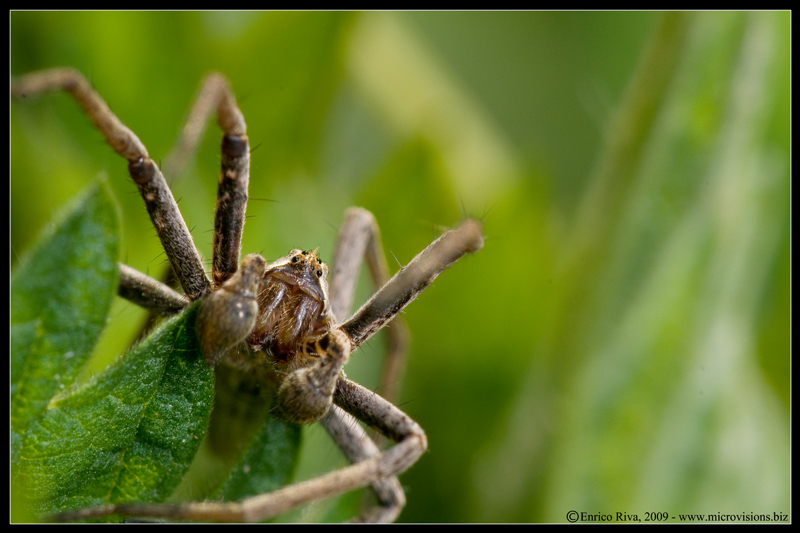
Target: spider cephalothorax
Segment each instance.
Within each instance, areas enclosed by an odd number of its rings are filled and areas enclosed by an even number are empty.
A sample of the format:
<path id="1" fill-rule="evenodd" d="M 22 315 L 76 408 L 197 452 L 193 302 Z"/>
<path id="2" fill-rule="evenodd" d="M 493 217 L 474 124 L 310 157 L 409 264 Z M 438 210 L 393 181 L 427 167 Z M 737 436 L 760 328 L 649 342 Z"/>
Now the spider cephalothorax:
<path id="1" fill-rule="evenodd" d="M 299 354 L 308 354 L 309 346 L 326 334 L 333 325 L 329 302 L 327 277 L 328 267 L 317 256 L 316 250 L 310 252 L 294 249 L 287 255 L 268 265 L 259 254 L 251 254 L 244 259 L 240 268 L 213 293 L 205 297 L 198 316 L 197 332 L 208 364 L 216 365 L 229 349 L 244 341 L 251 350 L 264 353 L 264 362 L 285 370 L 305 365 L 297 359 Z"/>
<path id="2" fill-rule="evenodd" d="M 342 370 L 352 352 L 391 321 L 385 392 L 391 399 L 401 368 L 406 343 L 403 324 L 394 318 L 447 268 L 465 254 L 477 252 L 483 245 L 481 225 L 470 218 L 453 230 L 446 231 L 390 279 L 375 217 L 363 208 L 347 209 L 335 248 L 329 281 L 328 268 L 313 251 L 294 250 L 271 264 L 255 253 L 238 262 L 246 210 L 250 155 L 245 121 L 226 79 L 212 73 L 204 82 L 177 153 L 192 153 L 209 114 L 215 110 L 223 132 L 221 168 L 217 198 L 211 278 L 204 270 L 203 262 L 163 175 L 137 136 L 118 119 L 80 73 L 72 69 L 53 69 L 11 80 L 11 94 L 20 97 L 61 89 L 72 95 L 115 151 L 128 161 L 128 170 L 144 201 L 183 294 L 121 263 L 119 295 L 137 304 L 163 314 L 176 314 L 199 300 L 194 327 L 206 363 L 217 367 L 215 413 L 211 418 L 210 439 L 226 444 L 230 435 L 215 427 L 215 421 L 230 416 L 225 410 L 242 391 L 248 396 L 238 402 L 257 404 L 253 412 L 271 405 L 270 411 L 294 423 L 320 422 L 353 465 L 322 476 L 237 502 L 210 502 L 174 504 L 137 503 L 118 491 L 97 501 L 106 505 L 64 512 L 54 518 L 70 520 L 117 515 L 210 521 L 256 521 L 268 518 L 304 503 L 369 485 L 379 504 L 360 517 L 367 521 L 393 521 L 406 501 L 396 476 L 415 463 L 427 447 L 427 438 L 420 426 L 386 399 L 346 378 Z M 355 313 L 349 315 L 361 262 L 366 261 L 377 292 Z M 382 453 L 355 421 L 361 420 L 397 444 Z M 161 502 L 168 494 L 158 494 Z M 252 410 L 235 408 L 248 414 Z"/>
<path id="3" fill-rule="evenodd" d="M 211 364 L 229 364 L 244 372 L 272 375 L 269 381 L 278 385 L 273 413 L 295 423 L 311 423 L 325 415 L 332 403 L 333 392 L 341 369 L 348 360 L 352 345 L 346 335 L 332 329 L 334 325 L 329 303 L 327 278 L 328 268 L 319 258 L 316 251 L 294 249 L 286 256 L 268 265 L 260 255 L 252 254 L 245 258 L 239 270 L 217 290 L 203 299 L 198 314 L 196 330 L 207 361 Z"/>
<path id="4" fill-rule="evenodd" d="M 266 351 L 271 357 L 272 363 L 279 366 L 292 363 L 298 354 L 303 352 L 308 344 L 317 340 L 333 326 L 330 312 L 327 277 L 328 267 L 318 257 L 316 250 L 308 252 L 295 249 L 286 256 L 272 263 L 266 268 L 258 297 L 259 315 L 248 341 L 253 349 Z"/>

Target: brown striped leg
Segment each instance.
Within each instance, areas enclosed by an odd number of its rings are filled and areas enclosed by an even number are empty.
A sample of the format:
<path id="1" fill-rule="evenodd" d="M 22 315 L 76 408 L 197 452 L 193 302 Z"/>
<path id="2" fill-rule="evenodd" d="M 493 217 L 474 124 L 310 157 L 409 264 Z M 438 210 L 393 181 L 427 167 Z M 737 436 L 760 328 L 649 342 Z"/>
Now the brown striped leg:
<path id="1" fill-rule="evenodd" d="M 350 337 L 354 349 L 372 336 L 431 284 L 436 277 L 466 253 L 475 253 L 483 247 L 483 238 L 481 225 L 475 220 L 467 219 L 456 228 L 446 232 L 427 247 L 378 291 L 349 319 L 341 325 L 341 329 Z"/>
<path id="2" fill-rule="evenodd" d="M 378 225 L 372 213 L 362 208 L 350 208 L 345 213 L 344 220 L 341 226 L 334 253 L 329 288 L 332 311 L 339 322 L 350 315 L 355 288 L 362 261 L 366 259 L 375 290 L 383 286 L 389 279 L 389 270 L 382 247 Z M 387 327 L 388 347 L 387 354 L 384 360 L 380 389 L 382 396 L 392 402 L 396 402 L 404 367 L 409 335 L 407 327 L 402 317 L 398 317 Z"/>
<path id="3" fill-rule="evenodd" d="M 180 312 L 190 303 L 188 299 L 168 286 L 124 264 L 119 263 L 120 275 L 118 295 L 144 308 L 156 312 L 161 315 L 171 315 Z"/>
<path id="4" fill-rule="evenodd" d="M 381 452 L 375 443 L 366 433 L 358 423 L 354 417 L 345 412 L 335 404 L 320 421 L 349 461 L 354 464 L 380 456 Z M 372 492 L 376 495 L 379 504 L 365 512 L 356 520 L 361 522 L 378 523 L 384 523 L 393 522 L 401 512 L 406 502 L 404 492 L 397 477 L 393 476 L 374 481 L 371 485 Z"/>
<path id="5" fill-rule="evenodd" d="M 105 138 L 114 151 L 127 160 L 129 172 L 145 202 L 148 213 L 186 296 L 192 301 L 210 291 L 211 283 L 205 273 L 200 255 L 195 247 L 188 229 L 166 182 L 157 165 L 150 159 L 146 149 L 138 137 L 117 118 L 81 73 L 71 68 L 60 68 L 34 73 L 11 80 L 11 94 L 19 98 L 57 90 L 64 90 L 75 99 Z"/>
<path id="6" fill-rule="evenodd" d="M 202 138 L 211 114 L 216 113 L 218 124 L 223 131 L 221 169 L 218 184 L 213 251 L 213 280 L 216 287 L 220 286 L 237 271 L 246 209 L 249 179 L 249 145 L 244 117 L 237 105 L 235 97 L 227 79 L 219 73 L 211 73 L 204 79 L 183 131 L 165 165 L 170 171 L 167 175 L 178 176 L 194 153 Z"/>

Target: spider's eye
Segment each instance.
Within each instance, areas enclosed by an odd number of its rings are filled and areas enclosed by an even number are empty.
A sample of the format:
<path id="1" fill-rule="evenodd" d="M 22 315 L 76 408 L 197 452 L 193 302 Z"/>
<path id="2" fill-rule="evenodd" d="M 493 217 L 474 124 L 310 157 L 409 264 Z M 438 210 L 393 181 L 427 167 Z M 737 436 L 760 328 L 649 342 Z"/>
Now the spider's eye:
<path id="1" fill-rule="evenodd" d="M 298 256 L 294 256 L 293 258 L 292 256 L 292 261 L 293 263 L 297 263 L 299 261 L 299 257 Z"/>
<path id="2" fill-rule="evenodd" d="M 321 277 L 322 276 L 322 272 L 321 270 L 317 270 L 316 273 L 318 277 Z"/>

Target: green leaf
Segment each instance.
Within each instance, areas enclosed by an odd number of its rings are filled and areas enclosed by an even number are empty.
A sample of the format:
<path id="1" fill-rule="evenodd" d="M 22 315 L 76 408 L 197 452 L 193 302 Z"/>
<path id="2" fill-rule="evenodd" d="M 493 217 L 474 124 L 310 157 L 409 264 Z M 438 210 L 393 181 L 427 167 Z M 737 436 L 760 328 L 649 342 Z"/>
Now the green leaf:
<path id="1" fill-rule="evenodd" d="M 240 501 L 247 497 L 272 491 L 287 484 L 293 476 L 299 453 L 301 426 L 294 425 L 268 415 L 266 421 L 243 455 L 240 461 L 215 496 L 226 501 Z"/>
<path id="2" fill-rule="evenodd" d="M 161 502 L 171 495 L 186 473 L 208 429 L 214 397 L 214 375 L 201 356 L 194 329 L 197 304 L 160 326 L 144 341 L 84 385 L 74 382 L 102 332 L 117 285 L 117 224 L 114 203 L 104 185 L 94 185 L 22 262 L 12 281 L 11 358 L 11 453 L 17 505 L 37 515 L 120 502 Z M 227 499 L 239 499 L 285 485 L 293 473 L 299 449 L 300 428 L 269 417 L 218 494 Z"/>
<path id="3" fill-rule="evenodd" d="M 11 344 L 10 416 L 12 439 L 12 459 L 18 451 L 19 438 L 34 418 L 41 415 L 51 397 L 72 384 L 91 353 L 106 322 L 109 308 L 117 287 L 117 266 L 119 225 L 115 205 L 105 184 L 95 184 L 68 210 L 54 229 L 46 231 L 32 251 L 23 258 L 11 278 L 10 318 Z"/>
<path id="4" fill-rule="evenodd" d="M 200 356 L 194 331 L 195 305 L 162 326 L 150 337 L 88 384 L 52 400 L 44 416 L 34 424 L 24 437 L 20 460 L 20 470 L 30 488 L 37 512 L 45 513 L 126 501 L 162 501 L 171 494 L 190 464 L 207 428 L 213 399 L 213 373 Z"/>
<path id="5" fill-rule="evenodd" d="M 244 371 L 225 364 L 215 368 L 215 388 L 214 411 L 206 438 L 188 472 L 169 500 L 171 502 L 211 499 L 219 501 L 240 501 L 248 497 L 272 491 L 290 482 L 299 458 L 301 427 L 272 417 L 270 410 L 274 393 L 270 381 L 264 382 L 249 371 Z"/>
<path id="6" fill-rule="evenodd" d="M 194 331 L 194 307 L 159 328 L 150 338 L 84 386 L 73 385 L 102 332 L 117 285 L 118 225 L 115 205 L 105 185 L 93 185 L 21 262 L 11 283 L 11 454 L 15 480 L 37 514 L 119 501 L 161 501 L 170 494 L 190 464 L 206 430 L 213 399 L 213 373 L 200 358 Z"/>

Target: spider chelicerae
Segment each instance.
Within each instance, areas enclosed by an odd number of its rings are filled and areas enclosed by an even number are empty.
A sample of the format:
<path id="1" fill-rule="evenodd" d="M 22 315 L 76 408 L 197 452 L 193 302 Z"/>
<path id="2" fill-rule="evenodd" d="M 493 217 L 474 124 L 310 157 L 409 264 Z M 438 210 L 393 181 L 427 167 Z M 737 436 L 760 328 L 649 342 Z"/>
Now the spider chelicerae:
<path id="1" fill-rule="evenodd" d="M 163 175 L 137 136 L 122 124 L 79 71 L 67 68 L 42 71 L 11 80 L 11 94 L 22 97 L 63 89 L 76 100 L 117 154 L 127 159 L 129 172 L 140 193 L 183 293 L 120 263 L 119 295 L 141 306 L 166 315 L 179 313 L 193 301 L 200 300 L 195 327 L 205 361 L 216 368 L 217 384 L 236 383 L 239 389 L 255 390 L 255 396 L 271 404 L 271 412 L 288 422 L 304 424 L 320 421 L 352 465 L 319 477 L 237 502 L 203 502 L 176 504 L 124 503 L 70 511 L 54 517 L 64 521 L 112 515 L 206 521 L 257 521 L 271 517 L 304 503 L 369 485 L 379 502 L 359 517 L 363 521 L 392 521 L 398 516 L 406 500 L 396 476 L 414 464 L 428 446 L 425 434 L 418 424 L 384 398 L 345 377 L 343 369 L 353 351 L 379 331 L 439 275 L 464 254 L 478 251 L 484 245 L 480 223 L 469 219 L 439 237 L 390 279 L 374 215 L 360 207 L 346 210 L 330 268 L 314 251 L 296 249 L 271 264 L 255 253 L 238 262 L 248 194 L 250 151 L 244 118 L 225 77 L 213 73 L 205 79 L 177 150 L 176 160 L 185 159 L 196 146 L 207 117 L 215 111 L 223 135 L 213 243 L 212 275 L 210 279 Z M 360 265 L 365 260 L 378 291 L 354 314 L 348 318 Z M 385 365 L 390 376 L 400 372 L 405 331 L 399 326 L 388 329 L 392 348 Z M 355 422 L 353 416 L 397 443 L 383 453 Z M 212 422 L 209 439 L 216 439 Z M 384 394 L 393 399 L 393 389 Z"/>

